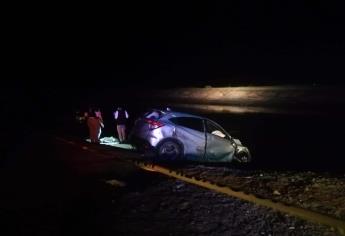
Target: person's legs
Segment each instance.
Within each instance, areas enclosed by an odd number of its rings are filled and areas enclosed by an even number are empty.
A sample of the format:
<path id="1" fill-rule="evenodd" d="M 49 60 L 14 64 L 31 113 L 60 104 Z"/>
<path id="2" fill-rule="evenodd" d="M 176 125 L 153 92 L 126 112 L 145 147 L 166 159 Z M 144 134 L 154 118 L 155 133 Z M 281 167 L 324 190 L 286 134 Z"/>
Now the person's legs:
<path id="1" fill-rule="evenodd" d="M 91 127 L 90 134 L 90 138 L 92 143 L 95 143 L 97 140 L 98 133 L 96 129 L 93 127 Z"/>
<path id="2" fill-rule="evenodd" d="M 123 142 L 125 139 L 125 125 L 119 125 L 118 128 L 120 142 Z"/>
<path id="3" fill-rule="evenodd" d="M 92 137 L 93 139 L 92 134 L 93 136 L 92 132 L 92 129 L 93 128 L 89 127 L 89 138 L 92 143 Z"/>
<path id="4" fill-rule="evenodd" d="M 118 137 L 119 141 L 122 142 L 121 130 L 121 126 L 119 125 L 117 125 L 117 129 Z"/>
<path id="5" fill-rule="evenodd" d="M 126 139 L 126 127 L 124 124 L 122 129 L 123 133 L 123 141 L 127 140 Z"/>
<path id="6" fill-rule="evenodd" d="M 101 127 L 100 129 L 99 127 L 98 138 L 99 139 L 100 139 L 102 131 Z"/>
<path id="7" fill-rule="evenodd" d="M 122 125 L 121 130 L 122 141 L 125 141 L 126 137 L 125 132 L 125 125 Z"/>
<path id="8" fill-rule="evenodd" d="M 100 143 L 100 139 L 101 129 L 102 128 L 98 127 L 95 129 L 95 133 L 96 143 Z"/>
<path id="9" fill-rule="evenodd" d="M 124 133 L 124 127 L 122 124 L 120 129 L 121 135 L 121 142 L 123 142 L 125 138 Z"/>

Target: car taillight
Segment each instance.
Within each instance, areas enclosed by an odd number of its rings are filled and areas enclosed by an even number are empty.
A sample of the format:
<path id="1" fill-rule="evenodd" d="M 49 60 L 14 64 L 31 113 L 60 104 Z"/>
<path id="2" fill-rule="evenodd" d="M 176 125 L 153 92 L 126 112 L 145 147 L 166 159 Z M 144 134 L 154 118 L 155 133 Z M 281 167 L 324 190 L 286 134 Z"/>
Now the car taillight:
<path id="1" fill-rule="evenodd" d="M 154 129 L 164 126 L 164 124 L 158 121 L 150 119 L 145 119 L 145 122 L 149 124 L 149 128 L 152 129 Z"/>

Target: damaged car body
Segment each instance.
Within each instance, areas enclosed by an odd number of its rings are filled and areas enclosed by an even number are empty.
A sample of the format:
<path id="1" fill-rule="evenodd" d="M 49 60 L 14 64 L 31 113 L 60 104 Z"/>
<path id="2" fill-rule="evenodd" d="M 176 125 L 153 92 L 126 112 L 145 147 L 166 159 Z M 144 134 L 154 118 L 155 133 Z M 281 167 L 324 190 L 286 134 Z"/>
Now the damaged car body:
<path id="1" fill-rule="evenodd" d="M 150 110 L 137 120 L 130 134 L 130 138 L 133 143 L 144 150 L 153 150 L 161 160 L 187 160 L 207 162 L 228 162 L 237 161 L 243 163 L 247 163 L 251 161 L 251 156 L 247 147 L 243 146 L 239 140 L 232 137 L 219 125 L 215 122 L 204 117 L 178 112 L 158 110 Z"/>

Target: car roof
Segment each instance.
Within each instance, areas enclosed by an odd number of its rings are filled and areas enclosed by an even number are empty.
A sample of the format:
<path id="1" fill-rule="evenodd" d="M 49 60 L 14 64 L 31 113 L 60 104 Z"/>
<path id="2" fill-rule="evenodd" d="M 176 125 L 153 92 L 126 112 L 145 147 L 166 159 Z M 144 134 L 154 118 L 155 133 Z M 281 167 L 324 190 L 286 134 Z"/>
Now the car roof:
<path id="1" fill-rule="evenodd" d="M 202 119 L 208 119 L 200 116 L 189 114 L 188 113 L 169 111 L 171 112 L 165 112 L 164 118 L 165 117 L 169 118 L 174 117 L 192 117 Z"/>
<path id="2" fill-rule="evenodd" d="M 199 116 L 182 112 L 168 111 L 163 110 L 159 109 L 152 109 L 152 110 L 160 112 L 163 114 L 161 118 L 159 119 L 168 119 L 174 117 L 191 117 L 195 118 L 204 119 L 209 121 L 219 126 L 225 131 L 227 135 L 231 137 L 231 135 L 220 125 L 214 121 L 206 117 Z"/>
<path id="3" fill-rule="evenodd" d="M 161 118 L 165 118 L 180 117 L 192 117 L 202 119 L 211 120 L 205 117 L 200 116 L 187 113 L 174 111 L 168 111 L 161 109 L 151 109 L 147 112 L 157 112 L 161 114 Z"/>

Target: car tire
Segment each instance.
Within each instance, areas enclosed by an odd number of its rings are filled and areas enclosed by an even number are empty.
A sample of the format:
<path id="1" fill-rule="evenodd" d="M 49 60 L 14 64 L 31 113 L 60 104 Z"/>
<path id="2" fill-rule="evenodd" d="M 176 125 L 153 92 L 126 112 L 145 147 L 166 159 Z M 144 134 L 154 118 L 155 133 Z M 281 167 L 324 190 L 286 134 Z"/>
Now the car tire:
<path id="1" fill-rule="evenodd" d="M 244 152 L 241 152 L 236 155 L 236 160 L 241 163 L 246 164 L 250 163 L 251 161 L 251 157 L 248 153 Z"/>
<path id="2" fill-rule="evenodd" d="M 183 155 L 183 149 L 182 145 L 178 143 L 178 141 L 171 139 L 167 139 L 169 140 L 165 140 L 158 146 L 157 151 L 158 158 L 161 160 L 173 161 L 180 160 Z"/>

